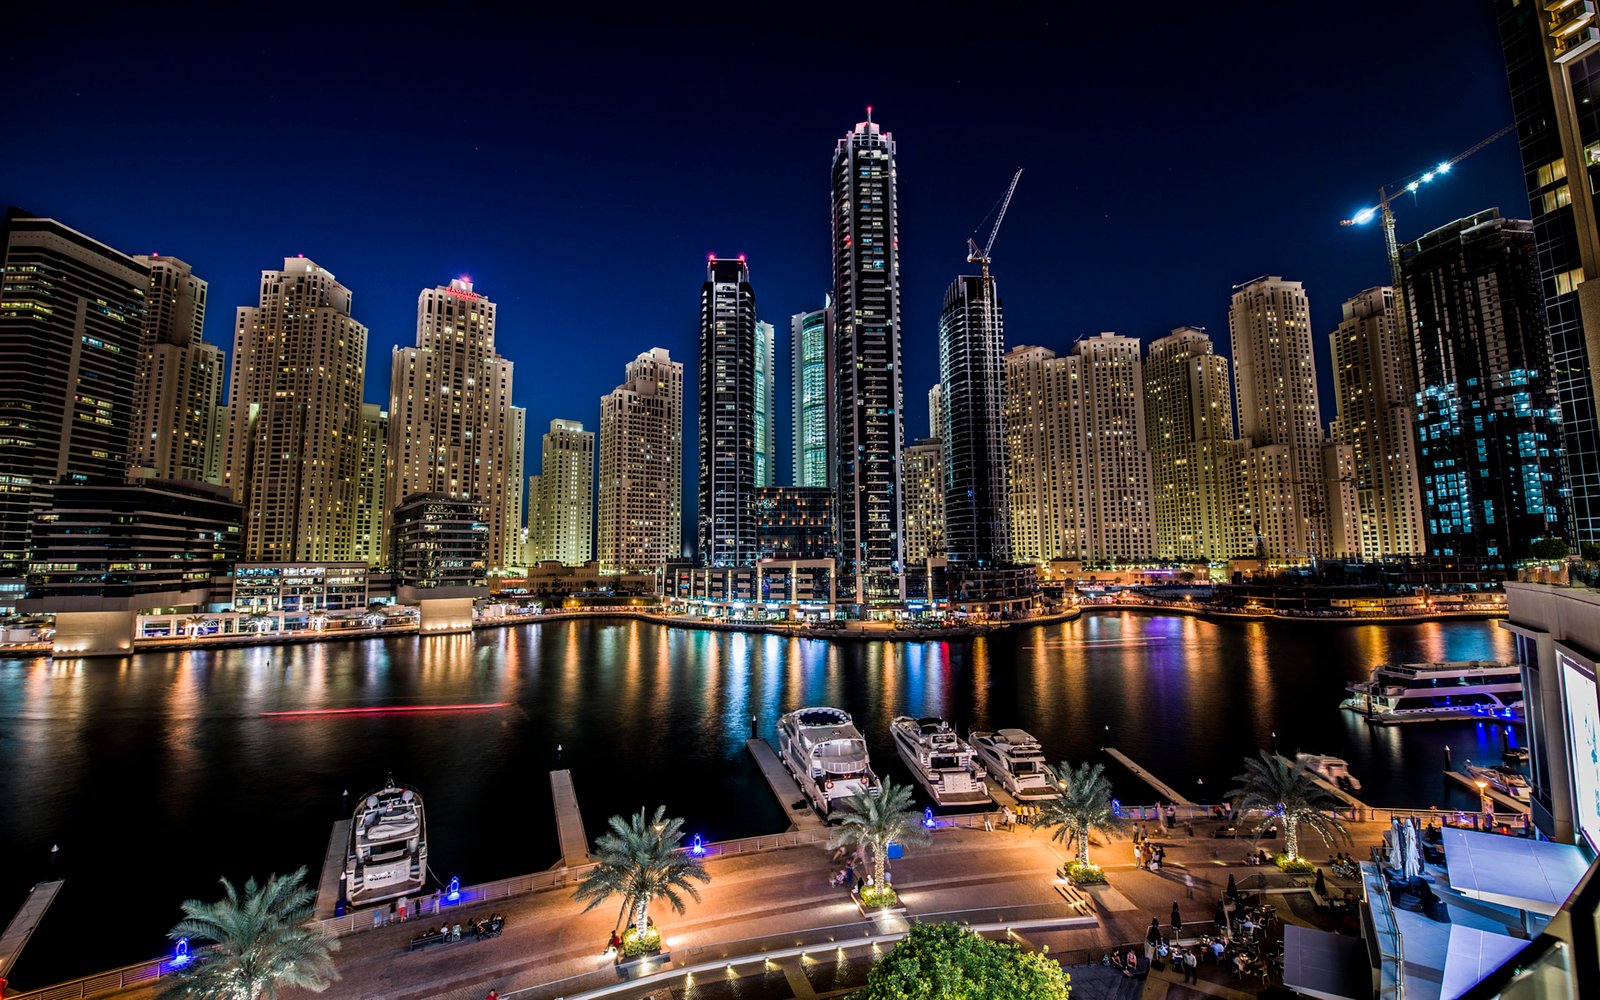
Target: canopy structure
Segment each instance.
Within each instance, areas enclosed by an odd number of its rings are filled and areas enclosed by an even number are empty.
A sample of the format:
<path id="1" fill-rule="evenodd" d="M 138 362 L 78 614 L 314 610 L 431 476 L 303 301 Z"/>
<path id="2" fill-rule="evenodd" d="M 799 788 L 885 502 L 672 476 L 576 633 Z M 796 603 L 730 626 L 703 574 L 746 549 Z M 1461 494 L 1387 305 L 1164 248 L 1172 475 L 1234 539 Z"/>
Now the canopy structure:
<path id="1" fill-rule="evenodd" d="M 1323 1000 L 1370 1000 L 1373 994 L 1373 972 L 1364 946 L 1360 938 L 1326 932 L 1291 924 L 1284 924 L 1284 985 L 1303 994 Z"/>
<path id="2" fill-rule="evenodd" d="M 1454 1000 L 1530 943 L 1525 940 L 1454 924 L 1450 929 L 1448 949 L 1443 975 L 1440 995 L 1443 1000 Z"/>
<path id="3" fill-rule="evenodd" d="M 1468 897 L 1545 916 L 1553 916 L 1568 898 L 1589 866 L 1577 846 L 1445 827 L 1442 832 L 1451 888 Z"/>

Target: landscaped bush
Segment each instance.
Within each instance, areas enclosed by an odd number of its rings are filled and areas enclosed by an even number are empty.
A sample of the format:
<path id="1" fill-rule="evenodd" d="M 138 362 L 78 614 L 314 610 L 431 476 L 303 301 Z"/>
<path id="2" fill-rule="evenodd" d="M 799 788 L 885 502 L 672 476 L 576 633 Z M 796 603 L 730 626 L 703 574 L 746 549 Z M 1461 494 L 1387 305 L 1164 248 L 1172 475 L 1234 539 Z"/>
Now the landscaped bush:
<path id="1" fill-rule="evenodd" d="M 892 887 L 871 885 L 862 887 L 859 894 L 859 898 L 863 906 L 870 908 L 881 907 L 895 907 L 898 903 L 898 897 Z"/>
<path id="2" fill-rule="evenodd" d="M 1303 858 L 1291 859 L 1286 855 L 1278 855 L 1275 860 L 1277 867 L 1284 872 L 1296 874 L 1313 874 L 1317 868 L 1316 864 Z"/>
<path id="3" fill-rule="evenodd" d="M 1074 885 L 1104 884 L 1106 880 L 1103 870 L 1100 866 L 1091 863 L 1087 864 L 1071 861 L 1064 866 L 1064 872 Z"/>
<path id="4" fill-rule="evenodd" d="M 623 954 L 625 958 L 636 958 L 652 952 L 659 952 L 661 945 L 661 937 L 658 929 L 650 926 L 642 936 L 638 934 L 635 928 L 630 927 L 623 933 Z"/>

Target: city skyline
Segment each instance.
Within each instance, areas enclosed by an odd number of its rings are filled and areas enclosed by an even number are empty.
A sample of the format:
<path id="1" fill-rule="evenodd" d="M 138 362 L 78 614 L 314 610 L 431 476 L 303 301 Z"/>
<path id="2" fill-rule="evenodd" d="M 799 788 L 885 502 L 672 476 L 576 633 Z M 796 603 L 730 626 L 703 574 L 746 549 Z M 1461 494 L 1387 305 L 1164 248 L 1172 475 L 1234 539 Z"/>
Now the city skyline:
<path id="1" fill-rule="evenodd" d="M 799 100 L 785 86 L 756 79 L 717 84 L 752 130 L 763 169 L 740 178 L 726 201 L 696 196 L 710 188 L 701 120 L 669 100 L 692 85 L 681 68 L 664 75 L 662 97 L 619 99 L 616 85 L 585 76 L 583 86 L 562 83 L 537 106 L 552 117 L 546 135 L 604 109 L 612 132 L 662 149 L 661 178 L 634 191 L 618 184 L 626 163 L 608 163 L 592 177 L 564 173 L 567 154 L 491 132 L 463 148 L 462 166 L 406 158 L 360 179 L 335 166 L 287 205 L 259 178 L 284 163 L 239 164 L 221 137 L 244 87 L 318 86 L 333 106 L 355 110 L 377 99 L 367 86 L 293 58 L 277 77 L 247 52 L 237 81 L 196 97 L 198 114 L 218 129 L 129 154 L 194 181 L 192 199 L 176 212 L 98 168 L 59 169 L 71 146 L 16 150 L 0 178 L 0 197 L 131 253 L 173 253 L 211 284 L 207 342 L 230 346 L 219 322 L 250 301 L 258 271 L 296 252 L 319 261 L 355 292 L 355 319 L 371 330 L 365 402 L 388 399 L 386 347 L 410 342 L 416 290 L 449 275 L 470 274 L 503 308 L 502 352 L 510 361 L 571 373 L 559 380 L 524 381 L 514 400 L 537 428 L 554 418 L 597 420 L 593 400 L 615 384 L 615 366 L 653 344 L 688 359 L 696 334 L 695 281 L 706 252 L 747 253 L 760 278 L 766 320 L 815 309 L 830 286 L 819 153 L 870 104 L 903 145 L 905 384 L 917 393 L 937 379 L 937 316 L 949 278 L 963 268 L 965 237 L 981 224 L 1017 164 L 1030 171 L 996 251 L 996 273 L 1006 281 L 1011 338 L 1069 354 L 1074 339 L 1109 329 L 1148 342 L 1181 325 L 1204 326 L 1226 354 L 1227 288 L 1261 273 L 1281 273 L 1307 283 L 1320 372 L 1342 300 L 1385 279 L 1381 242 L 1374 230 L 1339 230 L 1336 221 L 1369 202 L 1376 185 L 1458 151 L 1512 119 L 1501 80 L 1455 80 L 1426 68 L 1454 63 L 1463 47 L 1495 61 L 1499 47 L 1488 11 L 1438 19 L 1425 8 L 1383 15 L 1399 30 L 1444 24 L 1437 47 L 1407 54 L 1412 99 L 1430 111 L 1415 129 L 1352 149 L 1344 125 L 1371 106 L 1377 86 L 1353 80 L 1335 100 L 1313 94 L 1317 75 L 1337 65 L 1327 42 L 1259 68 L 1304 122 L 1286 152 L 1241 165 L 1214 117 L 1183 123 L 1183 100 L 1140 83 L 1125 93 L 1127 117 L 1160 125 L 1147 140 L 1103 111 L 1087 112 L 1069 144 L 1027 128 L 1073 80 L 1042 85 L 1043 68 L 1011 70 L 1011 90 L 1040 81 L 1039 95 L 991 108 L 986 142 L 969 148 L 954 127 L 975 99 L 921 100 L 918 86 L 961 91 L 933 48 L 902 71 L 855 70 Z M 1514 142 L 1488 148 L 1418 205 L 1397 205 L 1403 239 L 1489 206 L 1517 219 L 1527 201 Z M 89 97 L 132 69 L 109 52 L 104 65 L 57 53 L 74 71 L 40 81 Z M 413 126 L 382 115 L 352 134 L 354 163 L 383 153 Z M 509 96 L 468 83 L 460 91 L 424 97 L 455 114 L 500 112 Z M 1201 89 L 1216 98 L 1238 95 L 1248 74 L 1213 59 Z M 1353 36 L 1370 12 L 1357 6 L 1317 21 L 1327 34 Z M 778 470 L 789 469 L 789 412 L 778 408 Z M 585 295 L 602 272 L 629 274 L 620 292 Z M 447 210 L 422 219 L 405 206 L 447 192 Z M 1170 248 L 1152 248 L 1148 238 L 1157 215 L 1174 225 Z M 1150 268 L 1164 279 L 1156 297 L 1127 293 Z M 908 442 L 926 434 L 918 406 L 904 428 Z M 572 204 L 609 198 L 583 225 Z M 1069 23 L 1092 35 L 1114 30 L 1091 20 Z M 1290 197 L 1294 204 L 1261 212 L 1262 199 Z M 1331 419 L 1331 386 L 1323 375 L 1324 423 Z M 778 383 L 787 382 L 788 353 L 780 343 Z M 614 263 L 598 272 L 576 263 L 601 257 Z M 1104 155 L 1081 157 L 1084 142 L 1107 149 Z M 547 184 L 553 169 L 572 192 Z M 1148 257 L 1129 268 L 1133 246 Z"/>

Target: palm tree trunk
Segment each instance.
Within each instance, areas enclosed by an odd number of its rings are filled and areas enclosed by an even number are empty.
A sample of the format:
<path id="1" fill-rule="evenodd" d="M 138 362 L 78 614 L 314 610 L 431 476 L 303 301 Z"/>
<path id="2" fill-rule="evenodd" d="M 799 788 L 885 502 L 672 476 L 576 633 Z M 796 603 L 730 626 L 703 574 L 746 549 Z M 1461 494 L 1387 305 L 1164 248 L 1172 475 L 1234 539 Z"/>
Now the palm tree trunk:
<path id="1" fill-rule="evenodd" d="M 647 912 L 649 900 L 643 897 L 638 900 L 635 910 L 635 928 L 636 934 L 641 941 L 647 932 L 648 924 Z"/>
<path id="2" fill-rule="evenodd" d="M 1080 829 L 1078 837 L 1078 863 L 1086 865 L 1090 864 L 1089 855 L 1089 833 L 1087 829 Z"/>
<path id="3" fill-rule="evenodd" d="M 886 887 L 885 876 L 886 864 L 885 857 L 886 845 L 879 845 L 874 847 L 873 854 L 874 885 L 880 892 Z"/>
<path id="4" fill-rule="evenodd" d="M 1290 860 L 1297 860 L 1299 856 L 1298 851 L 1298 817 L 1294 815 L 1285 816 L 1285 842 L 1286 854 Z"/>

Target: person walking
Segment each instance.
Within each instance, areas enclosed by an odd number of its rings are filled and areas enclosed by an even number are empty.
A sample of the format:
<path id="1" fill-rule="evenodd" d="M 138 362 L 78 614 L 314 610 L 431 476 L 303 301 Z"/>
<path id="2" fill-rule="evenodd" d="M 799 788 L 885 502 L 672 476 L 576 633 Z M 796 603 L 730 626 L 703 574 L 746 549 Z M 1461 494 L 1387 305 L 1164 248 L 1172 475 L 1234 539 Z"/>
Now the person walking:
<path id="1" fill-rule="evenodd" d="M 1143 869 L 1141 844 L 1136 840 L 1133 846 L 1133 855 L 1136 867 Z"/>
<path id="2" fill-rule="evenodd" d="M 404 895 L 398 900 L 397 909 L 398 918 L 400 922 L 405 922 L 408 917 L 408 900 Z"/>
<path id="3" fill-rule="evenodd" d="M 1184 875 L 1184 880 L 1188 899 L 1194 899 L 1194 879 L 1192 873 L 1186 871 Z"/>
<path id="4" fill-rule="evenodd" d="M 1193 949 L 1187 949 L 1184 954 L 1184 959 L 1186 978 L 1186 982 L 1198 984 L 1198 958 Z"/>
<path id="5" fill-rule="evenodd" d="M 1181 933 L 1182 929 L 1182 924 L 1179 905 L 1176 899 L 1172 904 L 1170 922 L 1171 920 L 1171 927 L 1174 938 L 1178 937 Z"/>

